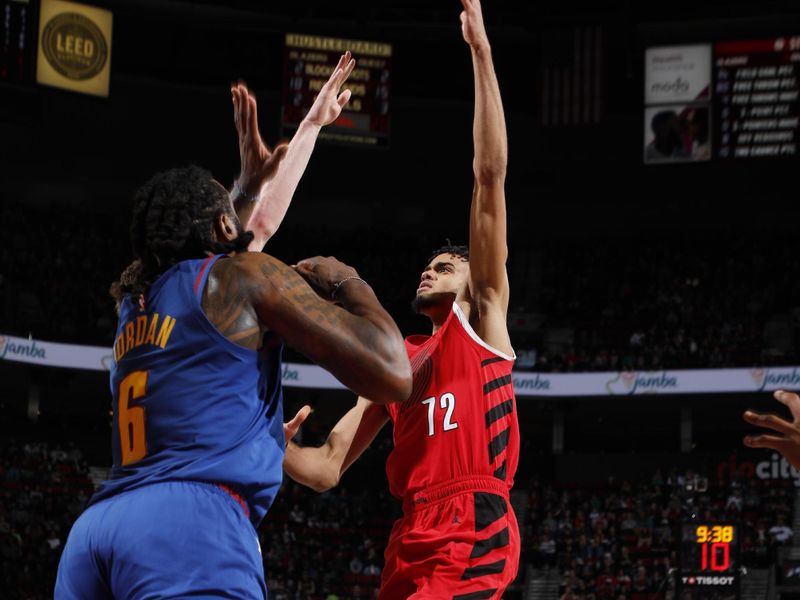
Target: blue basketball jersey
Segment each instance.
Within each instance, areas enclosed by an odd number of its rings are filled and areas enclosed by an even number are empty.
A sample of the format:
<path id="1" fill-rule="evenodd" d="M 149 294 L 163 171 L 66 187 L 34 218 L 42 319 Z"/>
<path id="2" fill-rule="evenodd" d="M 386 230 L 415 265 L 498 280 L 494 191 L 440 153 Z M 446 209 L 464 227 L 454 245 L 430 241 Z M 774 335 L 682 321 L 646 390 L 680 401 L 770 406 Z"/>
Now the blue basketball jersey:
<path id="1" fill-rule="evenodd" d="M 113 399 L 113 473 L 91 499 L 90 505 L 119 493 L 158 482 L 183 480 L 219 483 L 231 488 L 246 501 L 254 526 L 260 524 L 281 485 L 284 448 L 281 372 L 282 341 L 274 334 L 267 334 L 261 352 L 248 350 L 226 339 L 206 317 L 200 302 L 209 272 L 219 256 L 206 259 L 182 261 L 165 272 L 141 297 L 127 296 L 121 304 L 110 380 Z"/>

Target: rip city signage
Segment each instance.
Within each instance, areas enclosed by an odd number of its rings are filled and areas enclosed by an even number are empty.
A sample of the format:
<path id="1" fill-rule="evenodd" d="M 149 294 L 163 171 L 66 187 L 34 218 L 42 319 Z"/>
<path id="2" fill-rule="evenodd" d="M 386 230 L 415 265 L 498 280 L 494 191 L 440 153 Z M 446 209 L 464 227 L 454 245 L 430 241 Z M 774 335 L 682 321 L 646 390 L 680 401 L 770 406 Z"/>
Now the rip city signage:
<path id="1" fill-rule="evenodd" d="M 792 480 L 796 488 L 800 488 L 800 472 L 791 465 L 787 460 L 777 453 L 773 453 L 769 459 L 756 461 L 750 460 L 737 461 L 733 456 L 729 461 L 719 463 L 717 467 L 717 474 L 718 478 L 737 477 L 751 479 L 755 478 L 763 480 Z"/>
<path id="2" fill-rule="evenodd" d="M 89 94 L 106 97 L 109 91 L 111 50 L 112 12 L 94 7 L 60 0 L 42 0 L 40 20 L 37 65 L 37 82 L 47 85 Z"/>

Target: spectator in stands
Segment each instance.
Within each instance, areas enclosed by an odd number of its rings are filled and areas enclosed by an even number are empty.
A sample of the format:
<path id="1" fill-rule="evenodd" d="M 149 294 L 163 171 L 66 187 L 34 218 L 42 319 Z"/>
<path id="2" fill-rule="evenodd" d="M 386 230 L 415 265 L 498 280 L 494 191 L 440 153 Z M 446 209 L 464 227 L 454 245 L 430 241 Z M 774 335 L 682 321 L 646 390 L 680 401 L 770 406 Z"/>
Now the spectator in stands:
<path id="1" fill-rule="evenodd" d="M 737 487 L 728 498 L 726 505 L 726 510 L 733 510 L 737 512 L 741 512 L 743 505 L 743 500 L 741 492 Z"/>
<path id="2" fill-rule="evenodd" d="M 377 555 L 374 548 L 370 548 L 367 555 L 366 562 L 363 572 L 364 575 L 376 577 L 380 576 L 382 568 L 378 565 L 383 562 Z"/>
<path id="3" fill-rule="evenodd" d="M 52 593 L 57 565 L 64 540 L 72 523 L 84 507 L 74 500 L 81 496 L 85 501 L 92 489 L 87 466 L 78 451 L 67 452 L 57 445 L 50 447 L 45 442 L 28 442 L 20 449 L 11 438 L 0 447 L 0 524 L 0 595 L 10 600 L 46 597 Z"/>
<path id="4" fill-rule="evenodd" d="M 544 538 L 539 546 L 539 551 L 543 558 L 544 563 L 548 566 L 554 566 L 556 563 L 556 545 L 555 541 L 549 533 L 545 533 Z"/>
<path id="5" fill-rule="evenodd" d="M 349 563 L 349 569 L 352 574 L 361 574 L 364 568 L 363 564 L 357 555 L 353 555 L 353 556 Z"/>
<path id="6" fill-rule="evenodd" d="M 512 249 L 512 256 L 543 252 L 547 258 L 536 278 L 509 271 L 514 281 L 538 281 L 535 290 L 519 289 L 518 296 L 532 295 L 527 311 L 546 317 L 538 330 L 512 333 L 515 348 L 534 351 L 537 371 L 576 372 L 594 370 L 700 368 L 796 364 L 800 342 L 800 326 L 795 326 L 786 348 L 771 348 L 765 340 L 765 325 L 773 316 L 786 315 L 789 330 L 800 321 L 800 309 L 790 295 L 776 293 L 781 281 L 800 281 L 800 265 L 787 245 L 766 244 L 748 232 L 727 242 L 724 249 L 705 246 L 704 241 L 688 237 L 637 243 L 637 252 L 630 252 L 631 241 L 565 248 L 520 246 Z M 113 214 L 63 206 L 38 208 L 0 206 L 0 332 L 65 342 L 107 344 L 113 334 L 113 304 L 107 297 L 105 281 L 111 281 L 128 258 L 124 222 Z M 361 233 L 356 241 L 337 235 L 337 251 L 364 261 L 363 274 L 383 297 L 393 299 L 386 308 L 400 317 L 402 329 L 414 330 L 416 322 L 401 299 L 407 296 L 390 265 L 415 264 L 405 249 L 418 247 L 426 232 L 415 233 L 378 231 Z M 303 223 L 303 237 L 289 227 L 274 243 L 276 255 L 295 255 L 294 239 L 304 239 L 307 243 L 330 238 L 330 228 Z M 373 252 L 364 260 L 361 248 L 392 248 L 392 252 Z M 545 344 L 551 331 L 559 331 L 559 344 Z M 86 232 L 79 238 L 69 237 L 68 231 Z M 30 246 L 32 239 L 42 241 L 35 249 Z"/>
<path id="7" fill-rule="evenodd" d="M 650 590 L 650 580 L 647 574 L 646 568 L 643 564 L 639 564 L 636 569 L 635 575 L 632 579 L 632 592 L 644 592 Z"/>
<path id="8" fill-rule="evenodd" d="M 793 535 L 792 529 L 786 525 L 784 516 L 779 514 L 777 523 L 769 529 L 769 535 L 773 542 L 779 545 L 783 545 L 791 539 Z"/>

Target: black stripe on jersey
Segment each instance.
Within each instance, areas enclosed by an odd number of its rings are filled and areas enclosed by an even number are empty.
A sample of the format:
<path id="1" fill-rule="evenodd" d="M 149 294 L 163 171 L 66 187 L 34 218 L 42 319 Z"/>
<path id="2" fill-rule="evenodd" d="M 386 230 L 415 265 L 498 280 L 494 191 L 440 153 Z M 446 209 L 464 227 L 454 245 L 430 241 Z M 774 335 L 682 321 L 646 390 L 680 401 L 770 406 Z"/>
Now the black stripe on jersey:
<path id="1" fill-rule="evenodd" d="M 474 499 L 475 525 L 475 532 L 481 531 L 504 516 L 508 510 L 506 500 L 501 496 L 485 492 L 474 492 Z"/>
<path id="2" fill-rule="evenodd" d="M 401 413 L 418 403 L 422 399 L 421 397 L 429 385 L 433 370 L 432 359 L 428 354 L 420 364 L 412 365 L 413 379 L 413 388 L 412 393 L 408 399 L 401 405 Z"/>
<path id="3" fill-rule="evenodd" d="M 485 384 L 483 390 L 485 395 L 494 390 L 504 386 L 512 383 L 512 376 L 509 374 L 490 381 Z"/>
<path id="4" fill-rule="evenodd" d="M 510 426 L 498 434 L 493 438 L 489 444 L 489 464 L 493 463 L 495 459 L 507 446 L 509 442 L 510 432 Z"/>
<path id="5" fill-rule="evenodd" d="M 413 372 L 413 390 L 410 398 L 413 403 L 419 400 L 429 385 L 433 370 L 433 366 L 431 357 L 427 357 L 425 361 L 416 369 Z"/>
<path id="6" fill-rule="evenodd" d="M 479 558 L 486 555 L 492 550 L 509 545 L 509 529 L 507 527 L 484 540 L 478 540 L 475 544 L 469 558 L 472 559 Z"/>
<path id="7" fill-rule="evenodd" d="M 497 592 L 497 588 L 493 588 L 489 589 L 483 590 L 477 592 L 473 592 L 454 596 L 452 600 L 487 600 L 491 598 Z"/>
<path id="8" fill-rule="evenodd" d="M 454 596 L 452 600 L 485 600 L 489 599 L 497 592 L 497 588 L 493 588 L 489 589 L 483 590 L 477 592 L 473 592 Z"/>
<path id="9" fill-rule="evenodd" d="M 410 360 L 412 372 L 416 372 L 420 366 L 430 358 L 431 354 L 430 348 L 418 353 L 414 358 Z"/>
<path id="10" fill-rule="evenodd" d="M 511 413 L 513 410 L 513 399 L 509 399 L 495 406 L 488 411 L 485 415 L 485 423 L 487 427 L 504 416 Z"/>
<path id="11" fill-rule="evenodd" d="M 503 559 L 493 563 L 467 568 L 464 572 L 461 579 L 466 580 L 472 579 L 486 575 L 497 574 L 502 573 L 505 567 L 506 561 L 507 560 Z"/>
<path id="12" fill-rule="evenodd" d="M 480 366 L 484 367 L 494 363 L 507 360 L 501 357 L 494 357 L 482 361 Z"/>
<path id="13" fill-rule="evenodd" d="M 506 472 L 506 461 L 504 460 L 501 466 L 495 471 L 493 475 L 494 477 L 504 481 L 506 478 L 507 473 Z"/>

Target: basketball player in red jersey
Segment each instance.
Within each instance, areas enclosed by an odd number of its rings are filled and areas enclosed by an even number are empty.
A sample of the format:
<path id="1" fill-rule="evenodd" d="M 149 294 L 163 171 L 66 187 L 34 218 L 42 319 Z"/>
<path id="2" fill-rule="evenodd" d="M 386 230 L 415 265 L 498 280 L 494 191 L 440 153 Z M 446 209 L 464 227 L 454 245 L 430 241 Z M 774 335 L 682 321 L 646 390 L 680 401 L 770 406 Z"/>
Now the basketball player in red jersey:
<path id="1" fill-rule="evenodd" d="M 408 336 L 406 346 L 414 374 L 414 391 L 408 401 L 384 407 L 363 398 L 337 423 L 322 448 L 304 448 L 290 442 L 283 467 L 292 478 L 319 491 L 331 488 L 389 420 L 393 421 L 395 447 L 386 464 L 391 493 L 402 499 L 404 516 L 395 524 L 387 546 L 380 595 L 381 600 L 418 599 L 498 599 L 516 576 L 519 558 L 519 530 L 509 499 L 519 455 L 519 436 L 511 373 L 514 355 L 506 325 L 509 287 L 505 264 L 507 257 L 504 182 L 508 158 L 504 115 L 479 0 L 463 0 L 462 32 L 471 50 L 475 80 L 474 147 L 474 186 L 470 218 L 469 247 L 447 246 L 435 252 L 422 273 L 413 306 L 432 321 L 432 336 Z M 294 435 L 310 409 L 305 406 L 285 428 L 286 437 Z"/>

